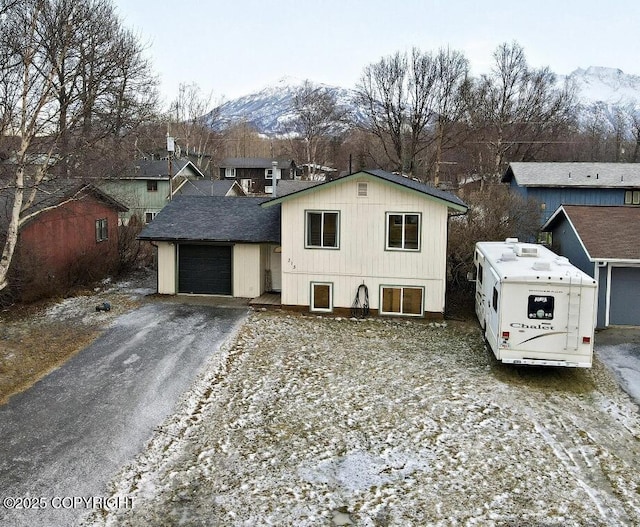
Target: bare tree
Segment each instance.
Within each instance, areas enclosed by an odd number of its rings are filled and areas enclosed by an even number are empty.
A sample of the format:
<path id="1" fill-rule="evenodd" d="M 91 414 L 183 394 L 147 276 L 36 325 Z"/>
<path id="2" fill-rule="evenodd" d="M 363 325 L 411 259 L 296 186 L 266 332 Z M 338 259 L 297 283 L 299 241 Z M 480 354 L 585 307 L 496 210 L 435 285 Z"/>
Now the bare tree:
<path id="1" fill-rule="evenodd" d="M 303 155 L 309 168 L 309 179 L 315 179 L 316 166 L 327 164 L 331 145 L 335 147 L 335 141 L 340 141 L 346 130 L 348 119 L 348 110 L 339 104 L 336 93 L 325 87 L 316 85 L 307 79 L 296 92 L 291 103 L 293 118 L 289 123 L 291 150 L 295 150 L 295 143 L 302 143 L 304 153 Z"/>
<path id="2" fill-rule="evenodd" d="M 142 57 L 142 47 L 121 26 L 108 0 L 24 0 L 11 5 L 7 4 L 1 18 L 0 45 L 0 107 L 3 138 L 11 155 L 10 173 L 4 173 L 1 190 L 8 204 L 7 231 L 0 241 L 3 245 L 0 261 L 0 290 L 6 288 L 8 271 L 14 255 L 20 227 L 38 212 L 33 208 L 37 192 L 45 177 L 50 180 L 58 174 L 79 176 L 84 174 L 87 167 L 79 162 L 83 153 L 91 152 L 106 140 L 110 147 L 126 132 L 125 115 L 138 119 L 152 109 L 154 102 L 154 81 Z M 106 28 L 101 41 L 92 40 L 102 28 Z M 146 90 L 141 91 L 136 84 L 146 84 Z"/>
<path id="3" fill-rule="evenodd" d="M 218 137 L 213 130 L 213 125 L 218 119 L 220 113 L 219 104 L 212 109 L 212 94 L 203 95 L 198 85 L 194 83 L 188 84 L 181 83 L 179 87 L 178 96 L 171 105 L 169 120 L 173 125 L 177 139 L 187 156 L 194 155 L 196 159 L 196 165 L 203 170 L 208 170 L 212 157 L 215 156 L 220 146 L 217 141 Z"/>
<path id="4" fill-rule="evenodd" d="M 530 160 L 548 144 L 554 141 L 572 122 L 575 115 L 574 90 L 568 83 L 561 89 L 556 88 L 556 77 L 548 68 L 532 69 L 528 66 L 523 48 L 517 42 L 500 45 L 494 53 L 494 66 L 490 74 L 480 76 L 470 106 L 470 119 L 472 127 L 480 133 L 479 139 L 486 147 L 484 163 L 477 163 L 486 167 L 482 171 L 496 178 L 500 176 L 506 160 Z"/>
<path id="5" fill-rule="evenodd" d="M 399 52 L 365 68 L 358 87 L 358 100 L 368 119 L 368 129 L 378 140 L 394 169 L 413 175 L 418 171 L 419 159 L 432 145 L 436 144 L 436 155 L 426 168 L 427 173 L 432 164 L 440 162 L 446 143 L 446 125 L 462 116 L 466 98 L 462 97 L 468 82 L 468 63 L 461 53 L 443 48 L 435 54 L 422 52 L 414 47 L 409 54 Z"/>

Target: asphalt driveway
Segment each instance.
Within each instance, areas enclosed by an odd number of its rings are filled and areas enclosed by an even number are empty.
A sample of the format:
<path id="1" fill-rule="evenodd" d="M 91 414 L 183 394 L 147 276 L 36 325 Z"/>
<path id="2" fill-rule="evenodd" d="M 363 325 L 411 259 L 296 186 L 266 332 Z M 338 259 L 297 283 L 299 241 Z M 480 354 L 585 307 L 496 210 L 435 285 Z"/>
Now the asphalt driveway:
<path id="1" fill-rule="evenodd" d="M 163 302 L 148 304 L 118 318 L 98 340 L 25 392 L 15 396 L 0 409 L 0 525 L 25 526 L 70 525 L 90 509 L 99 508 L 106 493 L 106 484 L 122 466 L 133 459 L 163 420 L 172 413 L 181 395 L 186 392 L 208 360 L 215 360 L 217 352 L 249 313 L 245 305 L 235 308 Z M 107 506 L 127 507 L 127 503 L 107 503 Z"/>

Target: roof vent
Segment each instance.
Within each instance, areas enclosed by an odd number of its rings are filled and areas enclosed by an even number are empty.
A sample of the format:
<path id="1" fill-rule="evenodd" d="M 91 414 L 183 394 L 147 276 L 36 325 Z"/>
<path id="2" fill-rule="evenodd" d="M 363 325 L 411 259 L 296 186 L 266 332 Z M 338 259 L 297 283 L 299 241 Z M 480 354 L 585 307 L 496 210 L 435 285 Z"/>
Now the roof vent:
<path id="1" fill-rule="evenodd" d="M 511 238 L 506 238 L 505 243 L 508 244 L 514 244 L 519 242 L 518 238 L 514 238 L 510 237 Z"/>
<path id="2" fill-rule="evenodd" d="M 538 257 L 538 247 L 534 245 L 528 244 L 516 244 L 514 247 L 514 251 L 517 256 L 524 257 Z"/>
<path id="3" fill-rule="evenodd" d="M 550 271 L 551 269 L 551 262 L 547 261 L 536 261 L 535 263 L 534 261 L 532 268 L 537 271 Z"/>
<path id="4" fill-rule="evenodd" d="M 503 253 L 502 254 L 501 261 L 515 261 L 516 259 L 516 254 L 513 252 L 505 252 Z"/>

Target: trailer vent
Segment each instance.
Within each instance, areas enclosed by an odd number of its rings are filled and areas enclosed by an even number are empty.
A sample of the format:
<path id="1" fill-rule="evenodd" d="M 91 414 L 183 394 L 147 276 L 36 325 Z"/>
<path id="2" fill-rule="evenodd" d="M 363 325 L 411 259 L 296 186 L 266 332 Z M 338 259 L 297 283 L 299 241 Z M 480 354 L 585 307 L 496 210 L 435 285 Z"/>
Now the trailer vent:
<path id="1" fill-rule="evenodd" d="M 510 252 L 505 252 L 502 254 L 501 261 L 515 261 L 516 259 L 516 254 L 512 251 Z"/>
<path id="2" fill-rule="evenodd" d="M 530 245 L 524 244 L 515 244 L 514 250 L 516 255 L 522 257 L 538 257 L 538 249 L 535 245 L 529 244 Z"/>
<path id="3" fill-rule="evenodd" d="M 535 263 L 534 261 L 532 268 L 537 271 L 550 271 L 551 269 L 551 263 L 548 261 L 536 261 Z"/>

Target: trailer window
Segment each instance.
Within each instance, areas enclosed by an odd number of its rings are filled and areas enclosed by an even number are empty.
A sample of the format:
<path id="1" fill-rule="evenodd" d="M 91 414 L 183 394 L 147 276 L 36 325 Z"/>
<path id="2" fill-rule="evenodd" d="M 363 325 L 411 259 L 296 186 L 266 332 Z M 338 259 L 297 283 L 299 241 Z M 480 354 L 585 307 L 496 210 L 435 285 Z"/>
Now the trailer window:
<path id="1" fill-rule="evenodd" d="M 540 319 L 549 320 L 553 319 L 554 313 L 554 296 L 548 296 L 530 295 L 528 298 L 528 319 Z"/>
<path id="2" fill-rule="evenodd" d="M 494 287 L 493 291 L 492 306 L 495 312 L 497 312 L 498 298 L 499 300 L 498 292 L 496 288 Z"/>
<path id="3" fill-rule="evenodd" d="M 478 266 L 477 279 L 480 284 L 482 284 L 483 280 L 483 268 L 482 264 L 479 264 Z"/>

